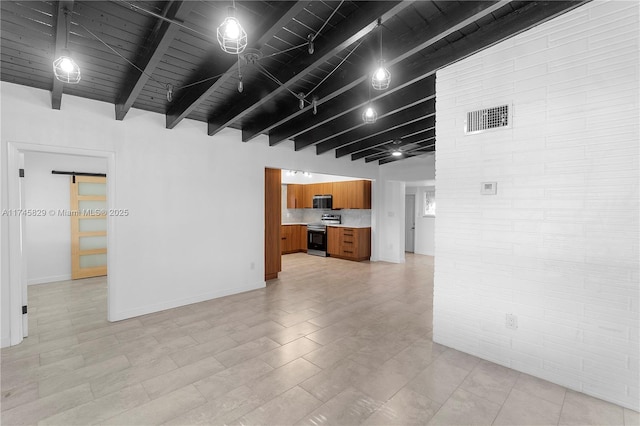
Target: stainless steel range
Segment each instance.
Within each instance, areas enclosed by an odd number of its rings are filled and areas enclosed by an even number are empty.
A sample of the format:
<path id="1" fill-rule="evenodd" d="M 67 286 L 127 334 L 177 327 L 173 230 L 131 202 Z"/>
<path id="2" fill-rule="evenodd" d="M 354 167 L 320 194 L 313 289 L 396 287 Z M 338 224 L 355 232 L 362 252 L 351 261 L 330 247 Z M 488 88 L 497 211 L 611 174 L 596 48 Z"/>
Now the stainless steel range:
<path id="1" fill-rule="evenodd" d="M 337 224 L 341 224 L 341 216 L 334 214 L 323 214 L 320 222 L 308 224 L 307 227 L 307 253 L 313 255 L 327 257 L 327 225 Z"/>

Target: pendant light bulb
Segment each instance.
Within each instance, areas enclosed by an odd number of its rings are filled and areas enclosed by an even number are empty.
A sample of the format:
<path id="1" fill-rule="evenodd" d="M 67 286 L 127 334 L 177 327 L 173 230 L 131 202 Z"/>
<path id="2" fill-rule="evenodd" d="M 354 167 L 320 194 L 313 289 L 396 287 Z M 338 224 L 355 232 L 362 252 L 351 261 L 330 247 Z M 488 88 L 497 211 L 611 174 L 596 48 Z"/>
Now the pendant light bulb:
<path id="1" fill-rule="evenodd" d="M 235 17 L 235 7 L 230 7 L 228 11 L 228 15 L 222 23 L 217 29 L 217 39 L 222 50 L 227 53 L 232 54 L 239 54 L 243 52 L 247 45 L 247 34 Z"/>
<path id="2" fill-rule="evenodd" d="M 386 90 L 390 85 L 391 76 L 389 71 L 383 66 L 383 61 L 380 61 L 380 65 L 374 73 L 372 77 L 372 87 L 376 90 Z"/>
<path id="3" fill-rule="evenodd" d="M 317 113 L 317 101 L 315 98 L 312 102 L 313 111 L 313 115 L 316 115 Z"/>
<path id="4" fill-rule="evenodd" d="M 74 67 L 74 62 L 68 57 L 62 57 L 62 59 L 60 63 L 60 68 L 67 73 L 71 73 L 73 71 Z"/>
<path id="5" fill-rule="evenodd" d="M 230 17 L 225 21 L 224 28 L 224 33 L 226 37 L 232 40 L 237 40 L 240 35 L 240 29 L 238 21 L 234 17 Z"/>
<path id="6" fill-rule="evenodd" d="M 362 118 L 365 124 L 372 124 L 376 122 L 377 118 L 377 113 L 371 104 L 369 104 L 365 110 L 362 115 Z"/>
<path id="7" fill-rule="evenodd" d="M 244 88 L 242 78 L 242 76 L 239 76 L 238 86 L 237 88 L 239 93 L 242 93 Z"/>
<path id="8" fill-rule="evenodd" d="M 393 156 L 397 157 L 402 156 L 402 152 L 400 150 L 396 150 L 392 152 L 392 156 Z"/>
<path id="9" fill-rule="evenodd" d="M 298 95 L 299 101 L 299 108 L 300 110 L 304 109 L 304 97 L 305 97 L 304 93 L 300 92 Z"/>

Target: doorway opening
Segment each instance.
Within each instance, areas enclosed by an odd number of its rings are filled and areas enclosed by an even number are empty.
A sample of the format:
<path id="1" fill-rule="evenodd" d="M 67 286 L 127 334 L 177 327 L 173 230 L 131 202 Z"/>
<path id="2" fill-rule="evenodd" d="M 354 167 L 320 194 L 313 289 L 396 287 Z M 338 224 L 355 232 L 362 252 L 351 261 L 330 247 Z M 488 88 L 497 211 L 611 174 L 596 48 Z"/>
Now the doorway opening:
<path id="1" fill-rule="evenodd" d="M 36 222 L 27 219 L 27 215 L 15 215 L 8 218 L 9 288 L 9 342 L 3 342 L 3 347 L 7 343 L 12 346 L 20 343 L 28 334 L 28 285 L 70 279 L 70 257 L 67 265 L 55 264 L 56 256 L 65 252 L 70 256 L 71 250 L 70 244 L 68 250 L 47 246 L 52 240 L 59 244 L 59 237 L 50 233 L 44 235 L 37 229 Z M 34 202 L 33 195 L 37 198 L 38 188 L 30 188 L 24 178 L 30 173 L 29 164 L 31 159 L 31 170 L 36 173 L 34 166 L 39 160 L 41 166 L 48 160 L 73 161 L 87 168 L 91 164 L 100 164 L 108 176 L 115 173 L 115 156 L 113 152 L 8 142 L 7 170 L 12 171 L 7 175 L 8 195 L 8 207 L 10 211 L 37 211 L 45 221 L 58 219 L 69 223 L 71 218 L 63 216 L 71 209 L 69 203 L 64 208 L 51 204 L 45 198 Z M 114 287 L 115 266 L 112 261 L 115 233 L 115 224 L 112 216 L 107 215 L 106 220 L 107 234 L 104 241 L 107 247 L 106 259 L 109 275 L 106 279 L 107 294 L 106 319 L 111 320 L 114 310 L 111 303 Z M 115 198 L 115 186 L 112 179 L 107 182 L 106 191 L 106 211 Z M 51 178 L 61 179 L 69 196 L 69 176 L 52 176 Z M 31 262 L 29 257 L 30 253 L 35 256 Z M 38 236 L 47 238 L 38 241 Z M 52 181 L 54 185 L 62 183 Z M 64 268 L 69 267 L 68 274 Z"/>

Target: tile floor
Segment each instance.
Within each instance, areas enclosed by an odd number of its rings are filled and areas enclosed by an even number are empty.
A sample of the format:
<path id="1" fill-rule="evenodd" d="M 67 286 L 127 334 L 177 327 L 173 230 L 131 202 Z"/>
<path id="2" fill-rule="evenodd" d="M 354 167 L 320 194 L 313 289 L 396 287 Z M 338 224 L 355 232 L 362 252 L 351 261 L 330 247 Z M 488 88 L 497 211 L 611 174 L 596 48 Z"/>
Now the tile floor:
<path id="1" fill-rule="evenodd" d="M 106 284 L 104 278 L 30 286 L 30 337 L 16 347 L 1 350 L 2 425 L 85 425 L 227 424 L 236 425 L 447 425 L 474 424 L 517 425 L 639 425 L 637 413 L 431 342 L 433 257 L 409 255 L 406 264 L 360 263 L 296 254 L 284 256 L 281 278 L 269 283 L 267 288 L 114 323 L 106 322 Z"/>

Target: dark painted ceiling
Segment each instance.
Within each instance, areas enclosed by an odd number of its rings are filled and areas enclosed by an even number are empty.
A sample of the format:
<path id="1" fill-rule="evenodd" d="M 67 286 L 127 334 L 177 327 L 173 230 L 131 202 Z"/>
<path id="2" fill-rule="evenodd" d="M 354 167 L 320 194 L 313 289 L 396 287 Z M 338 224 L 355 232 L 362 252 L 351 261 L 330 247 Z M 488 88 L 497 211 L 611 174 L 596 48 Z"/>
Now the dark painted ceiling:
<path id="1" fill-rule="evenodd" d="M 585 3 L 579 1 L 236 1 L 236 16 L 248 33 L 248 50 L 238 56 L 223 52 L 216 39 L 216 28 L 228 14 L 229 1 L 1 1 L 1 80 L 52 91 L 52 108 L 64 108 L 63 93 L 114 104 L 114 119 L 125 120 L 131 107 L 165 114 L 167 129 L 177 127 L 184 118 L 206 122 L 209 136 L 227 127 L 241 130 L 244 143 L 261 134 L 268 135 L 270 146 L 292 138 L 296 150 L 315 149 L 318 154 L 334 150 L 336 157 L 349 156 L 355 161 L 387 163 L 435 151 L 435 74 L 436 70 Z M 53 76 L 52 63 L 68 39 L 68 47 L 81 69 L 82 79 L 77 85 L 59 83 Z M 371 88 L 371 75 L 381 55 L 392 76 L 390 87 L 382 92 Z M 379 118 L 374 124 L 364 124 L 361 114 L 371 99 Z M 314 37 L 314 53 L 309 54 L 308 37 Z M 391 156 L 391 150 L 401 148 L 402 157 Z M 68 35 L 64 10 L 70 11 Z M 239 72 L 245 89 L 238 92 Z M 171 101 L 167 96 L 168 87 L 172 89 Z M 301 110 L 299 93 L 304 98 Z"/>

